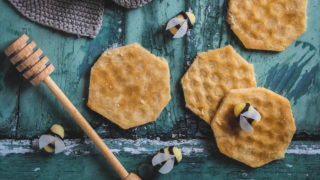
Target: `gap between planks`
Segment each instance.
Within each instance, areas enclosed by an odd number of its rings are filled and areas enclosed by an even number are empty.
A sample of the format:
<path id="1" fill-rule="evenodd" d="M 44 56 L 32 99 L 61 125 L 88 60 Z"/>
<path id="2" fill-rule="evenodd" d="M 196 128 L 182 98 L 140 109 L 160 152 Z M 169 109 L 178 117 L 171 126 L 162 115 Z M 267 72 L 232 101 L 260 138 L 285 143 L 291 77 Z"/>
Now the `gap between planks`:
<path id="1" fill-rule="evenodd" d="M 117 154 L 120 153 L 127 153 L 135 155 L 142 154 L 153 154 L 163 147 L 174 145 L 180 148 L 184 156 L 191 156 L 195 154 L 202 153 L 203 156 L 209 156 L 213 152 L 215 153 L 219 151 L 214 141 L 207 140 L 191 139 L 186 139 L 167 141 L 162 141 L 158 139 L 153 140 L 147 139 L 138 139 L 134 140 L 119 138 L 115 139 L 102 139 L 109 147 L 112 152 Z M 38 153 L 38 139 L 30 140 L 24 140 L 2 139 L 0 142 L 0 156 L 4 156 L 12 154 Z M 64 152 L 65 155 L 78 155 L 97 154 L 98 152 L 94 147 L 91 141 L 87 139 L 65 139 L 66 149 Z M 320 155 L 320 141 L 293 141 L 289 146 L 285 154 L 310 155 Z"/>

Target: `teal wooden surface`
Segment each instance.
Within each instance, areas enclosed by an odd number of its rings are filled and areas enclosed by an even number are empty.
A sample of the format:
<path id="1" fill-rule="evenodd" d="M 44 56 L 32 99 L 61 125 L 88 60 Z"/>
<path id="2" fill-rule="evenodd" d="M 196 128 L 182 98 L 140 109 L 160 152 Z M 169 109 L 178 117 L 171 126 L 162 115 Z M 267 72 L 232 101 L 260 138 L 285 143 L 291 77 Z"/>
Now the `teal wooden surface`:
<path id="1" fill-rule="evenodd" d="M 159 148 L 173 144 L 179 145 L 184 155 L 181 164 L 177 165 L 168 175 L 156 175 L 149 179 L 179 179 L 183 180 L 204 179 L 297 179 L 319 179 L 320 157 L 320 143 L 317 141 L 303 142 L 295 141 L 289 147 L 285 159 L 274 161 L 260 168 L 253 169 L 241 163 L 235 161 L 221 154 L 213 141 L 199 140 L 198 139 L 174 141 L 164 141 L 141 139 L 136 140 L 116 139 L 107 139 L 105 141 L 128 170 L 137 173 L 142 172 L 140 169 L 143 165 L 150 164 L 153 155 Z M 70 140 L 66 141 L 67 149 L 65 153 L 60 154 L 53 156 L 49 156 L 33 149 L 31 144 L 35 144 L 35 141 L 24 140 L 22 141 L 0 140 L 1 145 L 0 150 L 5 153 L 13 152 L 20 148 L 20 152 L 25 152 L 25 154 L 7 154 L 4 159 L 0 159 L 0 177 L 4 179 L 110 179 L 118 179 L 117 175 L 89 140 L 81 141 L 80 139 Z"/>
<path id="2" fill-rule="evenodd" d="M 151 137 L 162 136 L 169 139 L 168 132 L 174 132 L 184 137 L 195 137 L 195 134 L 203 134 L 207 139 L 211 136 L 210 132 L 210 127 L 186 109 L 179 80 L 193 60 L 197 53 L 231 44 L 245 59 L 254 64 L 258 85 L 273 90 L 289 99 L 292 105 L 297 127 L 297 134 L 320 135 L 320 129 L 319 112 L 317 108 L 319 104 L 319 91 L 320 83 L 318 78 L 319 70 L 319 48 L 320 37 L 318 32 L 320 25 L 317 21 L 320 14 L 317 10 L 319 2 L 314 0 L 309 2 L 308 11 L 308 30 L 284 52 L 278 53 L 259 51 L 247 50 L 230 30 L 225 20 L 227 5 L 227 1 L 181 1 L 156 1 L 145 7 L 135 10 L 126 10 L 118 7 L 111 3 L 106 5 L 101 31 L 95 39 L 80 38 L 43 27 L 28 21 L 22 17 L 5 1 L 1 1 L 3 10 L 1 14 L 2 20 L 1 30 L 2 37 L 0 41 L 2 51 L 13 40 L 23 32 L 28 34 L 44 51 L 56 68 L 52 77 L 71 100 L 96 128 L 103 124 L 115 130 L 106 131 L 106 137 L 117 137 L 122 134 L 129 138 L 136 136 L 144 136 Z M 123 131 L 86 107 L 87 100 L 89 75 L 90 68 L 103 50 L 136 42 L 137 42 L 156 55 L 165 57 L 169 62 L 171 74 L 172 99 L 159 118 L 155 123 L 125 131 Z M 81 134 L 81 130 L 75 125 L 59 104 L 46 89 L 43 85 L 31 89 L 31 85 L 24 81 L 8 62 L 2 53 L 3 67 L 1 72 L 2 102 L 1 113 L 2 117 L 0 122 L 3 128 L 1 135 L 6 137 L 29 138 L 36 136 L 55 122 L 62 123 L 71 134 Z M 180 11 L 192 9 L 196 15 L 197 21 L 195 27 L 187 37 L 181 39 L 173 40 L 164 31 L 163 24 Z M 189 131 L 185 133 L 186 129 L 177 127 L 188 127 Z M 5 99 L 10 98 L 9 107 Z"/>
<path id="3" fill-rule="evenodd" d="M 296 144 L 300 142 L 307 144 L 312 140 L 319 142 L 320 138 L 320 123 L 319 119 L 320 91 L 320 50 L 320 11 L 320 0 L 308 0 L 308 30 L 284 52 L 278 53 L 262 51 L 246 50 L 226 22 L 228 0 L 178 0 L 174 1 L 166 0 L 156 0 L 140 9 L 128 10 L 121 8 L 110 2 L 106 2 L 102 28 L 95 39 L 81 38 L 38 25 L 27 20 L 18 13 L 6 0 L 0 0 L 0 115 L 0 139 L 36 139 L 54 123 L 62 124 L 66 130 L 67 138 L 84 138 L 84 134 L 44 85 L 33 87 L 21 77 L 5 56 L 3 50 L 15 39 L 23 33 L 28 34 L 41 48 L 56 68 L 55 72 L 51 76 L 65 93 L 103 138 L 117 138 L 134 139 L 141 138 L 167 140 L 192 139 L 202 139 L 210 144 L 214 140 L 211 128 L 186 108 L 180 83 L 180 79 L 192 62 L 197 53 L 221 47 L 230 44 L 249 62 L 254 64 L 257 82 L 259 86 L 268 88 L 288 98 L 291 103 L 297 128 L 294 138 Z M 156 122 L 125 131 L 110 122 L 106 119 L 90 110 L 86 105 L 87 101 L 90 68 L 104 50 L 132 43 L 137 42 L 156 55 L 164 57 L 168 60 L 171 74 L 171 91 L 172 99 Z M 106 177 L 106 173 L 96 173 L 108 167 L 99 154 L 74 156 L 42 157 L 35 152 L 28 154 L 9 154 L 0 158 L 1 169 L 0 174 L 9 178 L 15 177 L 9 173 L 24 172 L 31 177 L 46 178 L 44 174 L 37 175 L 17 166 L 11 171 L 4 173 L 3 166 L 12 165 L 21 161 L 21 165 L 32 160 L 40 164 L 49 159 L 59 159 L 57 164 L 52 160 L 47 167 L 61 165 L 66 160 L 66 167 L 74 162 L 75 170 L 64 170 L 59 178 L 66 179 L 79 172 L 84 165 L 88 162 L 92 168 L 88 170 L 87 174 L 97 174 L 98 179 Z M 238 163 L 225 157 L 218 153 L 217 148 L 213 148 L 213 153 L 207 157 L 200 153 L 195 157 L 199 159 L 207 158 L 199 163 L 191 164 L 193 156 L 187 157 L 186 164 L 181 166 L 179 171 L 168 177 L 179 180 L 180 175 L 191 169 L 190 177 L 199 176 L 203 171 L 205 179 L 220 172 L 220 178 L 239 178 L 250 179 L 240 175 L 242 171 Z M 289 177 L 288 172 L 297 179 L 306 178 L 314 179 L 302 174 L 308 174 L 312 177 L 319 177 L 318 171 L 313 170 L 320 169 L 319 155 L 296 155 L 290 155 L 284 160 L 297 165 L 290 169 L 281 171 L 279 178 Z M 171 18 L 181 11 L 190 9 L 196 14 L 197 21 L 193 30 L 184 38 L 173 40 L 164 30 L 164 24 Z M 267 178 L 276 175 L 277 169 L 282 168 L 283 164 L 272 163 L 255 171 L 250 178 Z M 141 154 L 136 157 L 125 152 L 118 155 L 130 170 L 148 155 Z M 222 169 L 216 169 L 222 161 L 226 161 Z M 102 161 L 95 164 L 96 158 Z M 307 161 L 306 167 L 302 168 Z M 108 170 L 108 174 L 113 172 Z M 111 178 L 115 177 L 114 173 Z"/>

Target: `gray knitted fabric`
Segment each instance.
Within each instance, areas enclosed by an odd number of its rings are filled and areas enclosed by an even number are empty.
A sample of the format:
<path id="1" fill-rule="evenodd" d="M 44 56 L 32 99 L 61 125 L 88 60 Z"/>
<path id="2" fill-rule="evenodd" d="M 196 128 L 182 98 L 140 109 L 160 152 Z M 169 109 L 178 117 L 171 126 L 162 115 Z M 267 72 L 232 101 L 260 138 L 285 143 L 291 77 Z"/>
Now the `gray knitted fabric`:
<path id="1" fill-rule="evenodd" d="M 93 38 L 97 35 L 100 29 L 102 23 L 102 19 L 104 8 L 104 0 L 9 0 L 15 7 L 19 12 L 29 19 L 40 24 L 56 29 L 61 30 L 66 32 L 83 36 L 87 36 Z"/>
<path id="2" fill-rule="evenodd" d="M 116 3 L 124 7 L 129 8 L 136 8 L 141 7 L 148 3 L 152 1 L 153 0 L 112 0 Z"/>

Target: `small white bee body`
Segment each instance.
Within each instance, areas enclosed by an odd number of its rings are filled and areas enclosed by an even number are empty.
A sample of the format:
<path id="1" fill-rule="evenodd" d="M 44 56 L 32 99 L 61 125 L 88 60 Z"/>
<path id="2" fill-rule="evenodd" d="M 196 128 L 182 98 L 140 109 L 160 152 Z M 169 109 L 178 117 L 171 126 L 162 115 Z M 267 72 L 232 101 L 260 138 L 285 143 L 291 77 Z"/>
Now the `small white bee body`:
<path id="1" fill-rule="evenodd" d="M 41 136 L 40 135 L 39 144 L 39 149 L 43 149 L 47 152 L 50 153 L 54 153 L 56 154 L 61 152 L 65 150 L 65 145 L 63 141 L 64 135 L 64 129 L 61 125 L 55 124 L 47 131 L 47 133 Z"/>
<path id="2" fill-rule="evenodd" d="M 169 30 L 172 35 L 174 35 L 173 38 L 180 38 L 184 36 L 187 33 L 188 29 L 192 29 L 196 19 L 193 13 L 189 12 L 187 12 L 181 11 L 177 16 L 173 18 L 167 23 L 166 30 Z"/>
<path id="3" fill-rule="evenodd" d="M 59 137 L 50 135 L 42 135 L 39 140 L 39 148 L 41 149 L 45 147 L 50 144 L 54 144 L 54 153 L 56 154 L 61 152 L 65 150 L 65 145 L 64 143 Z"/>
<path id="4" fill-rule="evenodd" d="M 162 174 L 166 174 L 168 173 L 173 169 L 175 161 L 175 155 L 172 155 L 163 153 L 159 153 L 153 157 L 152 161 L 152 165 L 154 166 L 162 164 L 164 162 L 166 163 L 160 168 L 158 172 L 160 172 Z"/>
<path id="5" fill-rule="evenodd" d="M 253 127 L 251 125 L 247 120 L 247 118 L 257 120 L 255 121 L 259 121 L 261 120 L 261 116 L 257 110 L 253 109 L 251 110 L 249 110 L 241 114 L 240 115 L 240 127 L 245 131 L 253 131 Z"/>

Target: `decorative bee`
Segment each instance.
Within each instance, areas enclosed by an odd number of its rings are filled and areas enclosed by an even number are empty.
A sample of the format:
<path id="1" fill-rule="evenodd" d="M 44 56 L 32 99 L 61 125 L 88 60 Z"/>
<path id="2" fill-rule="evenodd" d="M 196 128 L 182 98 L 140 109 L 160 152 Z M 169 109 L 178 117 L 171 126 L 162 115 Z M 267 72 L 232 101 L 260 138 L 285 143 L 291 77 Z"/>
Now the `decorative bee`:
<path id="1" fill-rule="evenodd" d="M 55 124 L 48 130 L 46 134 L 41 136 L 39 140 L 39 148 L 41 149 L 43 148 L 46 152 L 50 153 L 54 153 L 56 154 L 61 152 L 64 151 L 65 147 L 65 145 L 63 141 L 64 135 L 64 129 L 61 125 Z"/>
<path id="2" fill-rule="evenodd" d="M 181 11 L 177 16 L 173 18 L 167 23 L 166 30 L 169 30 L 172 35 L 174 35 L 173 38 L 180 38 L 184 36 L 187 32 L 188 29 L 192 29 L 196 20 L 196 19 L 193 13 L 189 12 L 187 12 Z"/>
<path id="3" fill-rule="evenodd" d="M 153 157 L 152 161 L 152 165 L 156 168 L 160 170 L 157 171 L 162 174 L 166 174 L 170 172 L 173 168 L 175 166 L 182 160 L 182 154 L 180 150 L 176 147 L 172 146 L 167 147 L 162 149 Z"/>
<path id="4" fill-rule="evenodd" d="M 238 103 L 234 108 L 234 113 L 240 123 L 240 127 L 245 131 L 253 131 L 253 127 L 251 125 L 256 122 L 260 121 L 261 117 L 260 113 L 257 110 L 257 109 L 252 106 L 248 103 Z"/>

